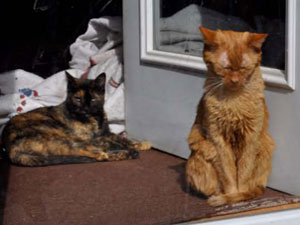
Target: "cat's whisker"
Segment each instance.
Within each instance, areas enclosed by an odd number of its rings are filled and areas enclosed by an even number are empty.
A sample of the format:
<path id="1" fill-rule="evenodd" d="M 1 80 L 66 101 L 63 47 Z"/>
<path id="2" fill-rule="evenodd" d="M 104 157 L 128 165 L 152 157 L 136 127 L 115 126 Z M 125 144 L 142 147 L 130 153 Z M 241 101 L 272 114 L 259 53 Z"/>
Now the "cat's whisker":
<path id="1" fill-rule="evenodd" d="M 206 88 L 209 88 L 214 86 L 220 83 L 220 81 L 217 81 L 213 82 L 209 82 L 208 84 L 208 81 L 205 85 Z"/>
<path id="2" fill-rule="evenodd" d="M 218 85 L 218 83 L 213 83 L 211 84 L 203 86 L 205 87 L 205 89 L 209 90 L 210 89 L 216 85 Z"/>
<path id="3" fill-rule="evenodd" d="M 210 92 L 222 86 L 224 84 L 221 82 L 216 82 L 214 83 L 213 83 L 205 87 L 208 93 L 209 92 Z"/>
<path id="4" fill-rule="evenodd" d="M 223 86 L 223 84 L 221 82 L 219 85 L 215 86 L 212 90 L 212 91 L 218 89 L 218 88 Z"/>
<path id="5" fill-rule="evenodd" d="M 208 88 L 206 88 L 207 92 L 209 92 L 213 90 L 219 86 L 219 84 L 214 84 L 216 85 L 212 85 Z"/>
<path id="6" fill-rule="evenodd" d="M 221 82 L 222 80 L 222 79 L 214 77 L 212 78 L 208 78 L 206 79 L 207 81 L 212 83 L 215 82 Z"/>

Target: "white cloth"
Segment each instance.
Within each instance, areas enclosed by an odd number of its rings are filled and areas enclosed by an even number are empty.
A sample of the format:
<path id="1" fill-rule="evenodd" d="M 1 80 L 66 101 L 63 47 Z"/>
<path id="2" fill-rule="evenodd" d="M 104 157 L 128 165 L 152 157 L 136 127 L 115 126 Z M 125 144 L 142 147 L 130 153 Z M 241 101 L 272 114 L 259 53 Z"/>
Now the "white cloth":
<path id="1" fill-rule="evenodd" d="M 57 105 L 64 101 L 66 97 L 66 83 L 65 70 L 57 73 L 46 79 L 44 79 L 32 73 L 30 73 L 20 69 L 17 70 L 11 71 L 4 73 L 0 75 L 0 89 L 2 94 L 4 94 L 0 96 L 0 122 L 1 130 L 3 129 L 3 125 L 12 117 L 20 113 L 24 113 L 40 107 L 50 106 Z M 78 78 L 83 71 L 76 70 L 70 69 L 72 70 L 68 70 L 69 73 Z"/>
<path id="2" fill-rule="evenodd" d="M 105 17 L 107 18 L 92 19 L 89 23 L 86 33 L 80 36 L 70 47 L 72 58 L 68 72 L 73 76 L 77 78 L 86 78 L 93 79 L 102 72 L 105 72 L 107 76 L 106 91 L 106 99 L 105 108 L 109 121 L 118 121 L 118 123 L 110 125 L 111 132 L 120 133 L 125 130 L 124 124 L 120 124 L 120 121 L 124 121 L 124 92 L 123 77 L 122 54 L 122 23 L 120 17 Z M 66 97 L 66 82 L 65 71 L 58 72 L 46 79 L 44 79 L 35 74 L 19 69 L 0 74 L 0 132 L 3 128 L 3 125 L 12 117 L 17 114 L 26 112 L 41 107 L 57 105 L 63 102 Z"/>
<path id="3" fill-rule="evenodd" d="M 101 17 L 103 18 L 93 19 L 89 22 L 87 30 L 84 34 L 78 37 L 75 42 L 70 47 L 70 51 L 73 59 L 69 63 L 71 68 L 80 69 L 86 71 L 85 76 L 90 79 L 94 79 L 98 75 L 105 71 L 106 75 L 106 101 L 104 107 L 108 118 L 110 130 L 115 133 L 120 133 L 125 130 L 124 119 L 125 121 L 124 106 L 124 95 L 123 72 L 123 58 L 122 37 L 122 22 L 121 17 Z"/>

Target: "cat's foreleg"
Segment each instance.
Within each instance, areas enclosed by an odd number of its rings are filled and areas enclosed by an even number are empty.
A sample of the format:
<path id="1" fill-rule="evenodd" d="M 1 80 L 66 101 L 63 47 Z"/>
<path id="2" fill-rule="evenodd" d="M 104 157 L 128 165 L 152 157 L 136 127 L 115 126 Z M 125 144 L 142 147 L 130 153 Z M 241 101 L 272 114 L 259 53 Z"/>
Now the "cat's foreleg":
<path id="1" fill-rule="evenodd" d="M 113 150 L 101 147 L 98 145 L 92 144 L 94 145 L 89 145 L 87 146 L 83 149 L 79 149 L 72 154 L 77 155 L 78 155 L 87 157 L 92 158 L 98 161 L 116 161 L 128 159 L 133 159 L 137 158 L 139 154 L 138 151 L 134 150 L 126 149 L 119 149 Z"/>
<path id="2" fill-rule="evenodd" d="M 210 162 L 217 174 L 217 178 L 221 185 L 221 189 L 226 193 L 232 193 L 237 192 L 237 178 L 235 162 L 235 158 L 231 148 L 225 141 L 223 137 L 217 130 L 217 128 L 211 127 L 210 132 L 209 138 L 204 137 L 202 133 L 199 128 L 199 124 L 194 124 L 189 135 L 188 140 L 191 150 L 203 156 L 204 160 Z"/>
<path id="3" fill-rule="evenodd" d="M 111 152 L 110 151 L 106 152 L 105 149 L 98 146 L 88 145 L 73 145 L 73 148 L 67 150 L 67 146 L 61 146 L 61 148 L 57 145 L 55 149 L 49 145 L 44 147 L 45 151 L 38 151 L 32 145 L 30 149 L 20 149 L 17 151 L 13 150 L 9 152 L 9 157 L 12 163 L 23 166 L 45 166 L 61 164 L 74 163 L 83 163 L 99 161 L 113 161 L 125 159 L 132 159 L 138 157 L 138 152 L 134 150 L 122 150 Z"/>
<path id="4" fill-rule="evenodd" d="M 227 192 L 229 191 L 224 191 L 224 194 L 211 196 L 208 200 L 208 203 L 213 206 L 219 206 L 225 204 L 238 202 L 250 199 L 262 194 L 263 192 L 263 187 L 257 184 L 256 180 L 254 176 L 254 171 L 257 165 L 255 163 L 256 155 L 254 146 L 248 143 L 248 147 L 244 149 L 242 154 L 237 162 L 237 188 L 233 191 Z"/>
<path id="5" fill-rule="evenodd" d="M 128 148 L 129 149 L 141 151 L 143 150 L 147 150 L 151 149 L 151 143 L 146 141 L 138 142 L 139 141 L 134 141 L 116 134 L 111 133 L 111 134 L 108 135 L 108 140 L 113 144 L 121 146 L 124 148 Z"/>
<path id="6" fill-rule="evenodd" d="M 217 158 L 214 164 L 215 167 L 219 178 L 223 188 L 224 193 L 234 193 L 238 191 L 237 186 L 237 168 L 235 162 L 235 156 L 230 145 L 225 141 L 223 136 L 216 130 L 218 129 L 212 129 L 211 135 L 210 137 L 212 142 L 215 146 L 217 153 Z"/>
<path id="7" fill-rule="evenodd" d="M 255 167 L 258 165 L 255 164 L 258 152 L 259 149 L 258 146 L 259 141 L 257 136 L 254 132 L 253 134 L 248 134 L 245 139 L 245 143 L 240 155 L 237 161 L 238 175 L 237 173 L 238 179 L 238 188 L 239 192 L 243 192 L 248 191 L 254 188 L 253 183 L 255 179 L 254 174 Z"/>
<path id="8" fill-rule="evenodd" d="M 221 194 L 221 190 L 219 180 L 215 169 L 211 163 L 203 158 L 203 156 L 200 151 L 195 152 L 191 152 L 193 153 L 187 161 L 185 169 L 185 179 L 187 183 L 192 189 L 202 193 L 207 196 L 216 195 L 217 195 Z"/>
<path id="9" fill-rule="evenodd" d="M 265 176 L 266 172 L 268 174 L 269 169 L 264 165 L 266 165 L 264 160 L 268 160 L 269 156 L 268 158 L 265 154 L 261 154 L 257 151 L 262 147 L 258 144 L 259 142 L 254 134 L 248 134 L 243 148 L 237 160 L 237 169 L 238 189 L 236 192 L 226 193 L 222 195 L 217 196 L 213 196 L 208 199 L 208 203 L 213 206 L 219 206 L 225 204 L 231 203 L 238 202 L 250 199 L 262 194 L 266 183 Z M 263 163 L 258 163 L 259 160 Z"/>

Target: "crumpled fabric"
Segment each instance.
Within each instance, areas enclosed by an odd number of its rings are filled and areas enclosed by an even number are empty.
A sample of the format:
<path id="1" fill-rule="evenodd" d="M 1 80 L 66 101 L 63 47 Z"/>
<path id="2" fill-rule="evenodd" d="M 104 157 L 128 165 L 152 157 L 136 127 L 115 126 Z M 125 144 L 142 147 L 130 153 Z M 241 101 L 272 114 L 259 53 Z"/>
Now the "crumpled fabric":
<path id="1" fill-rule="evenodd" d="M 104 107 L 110 124 L 109 125 L 111 132 L 119 134 L 125 130 L 124 119 L 124 98 L 122 41 L 122 21 L 120 17 L 104 17 L 90 20 L 86 33 L 78 37 L 70 47 L 72 58 L 70 62 L 70 69 L 67 70 L 71 75 L 77 78 L 88 79 L 93 79 L 102 72 L 106 72 L 106 99 Z M 65 75 L 65 71 L 61 71 L 45 79 L 35 74 L 19 69 L 0 74 L 0 133 L 4 126 L 9 119 L 18 114 L 27 112 L 40 107 L 53 106 L 62 103 L 66 97 L 66 93 L 67 81 Z"/>

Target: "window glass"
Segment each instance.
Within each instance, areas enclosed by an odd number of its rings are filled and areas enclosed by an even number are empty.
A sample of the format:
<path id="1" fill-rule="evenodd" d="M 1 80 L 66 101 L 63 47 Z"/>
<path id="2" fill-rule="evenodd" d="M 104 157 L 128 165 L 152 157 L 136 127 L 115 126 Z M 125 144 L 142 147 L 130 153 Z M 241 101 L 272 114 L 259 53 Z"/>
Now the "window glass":
<path id="1" fill-rule="evenodd" d="M 189 0 L 160 0 L 159 7 L 155 7 L 160 12 L 153 14 L 160 18 L 154 18 L 155 26 L 155 47 L 157 50 L 197 56 L 202 56 L 203 44 L 203 40 L 198 27 L 201 26 L 214 30 L 218 29 L 240 31 L 246 31 L 260 33 L 268 33 L 269 35 L 263 46 L 263 50 L 262 65 L 268 67 L 284 70 L 285 66 L 285 19 L 286 1 L 284 0 Z"/>

